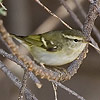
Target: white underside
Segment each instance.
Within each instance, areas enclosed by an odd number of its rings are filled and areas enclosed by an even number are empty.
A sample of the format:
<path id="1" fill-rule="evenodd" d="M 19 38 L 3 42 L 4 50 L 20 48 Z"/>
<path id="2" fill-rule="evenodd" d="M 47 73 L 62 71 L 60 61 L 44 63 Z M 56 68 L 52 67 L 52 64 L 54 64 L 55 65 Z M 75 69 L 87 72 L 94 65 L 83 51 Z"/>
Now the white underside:
<path id="1" fill-rule="evenodd" d="M 86 43 L 83 44 L 78 48 L 74 50 L 69 50 L 71 49 L 67 50 L 67 53 L 65 47 L 63 50 L 56 52 L 48 52 L 43 49 L 39 47 L 33 46 L 32 51 L 31 52 L 34 58 L 34 60 L 38 61 L 36 62 L 47 64 L 45 65 L 58 66 L 63 65 L 71 62 L 76 59 L 83 50 L 85 48 L 86 44 Z"/>

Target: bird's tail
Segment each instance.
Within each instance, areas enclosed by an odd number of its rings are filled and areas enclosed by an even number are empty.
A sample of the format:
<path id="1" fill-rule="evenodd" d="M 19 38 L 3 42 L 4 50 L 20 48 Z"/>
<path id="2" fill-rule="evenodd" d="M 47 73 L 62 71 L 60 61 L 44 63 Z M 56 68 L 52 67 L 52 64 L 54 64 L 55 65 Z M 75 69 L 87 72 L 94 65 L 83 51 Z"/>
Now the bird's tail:
<path id="1" fill-rule="evenodd" d="M 26 36 L 18 36 L 13 34 L 9 35 L 16 40 L 21 44 L 28 48 L 28 45 L 26 45 L 25 40 L 24 40 Z"/>

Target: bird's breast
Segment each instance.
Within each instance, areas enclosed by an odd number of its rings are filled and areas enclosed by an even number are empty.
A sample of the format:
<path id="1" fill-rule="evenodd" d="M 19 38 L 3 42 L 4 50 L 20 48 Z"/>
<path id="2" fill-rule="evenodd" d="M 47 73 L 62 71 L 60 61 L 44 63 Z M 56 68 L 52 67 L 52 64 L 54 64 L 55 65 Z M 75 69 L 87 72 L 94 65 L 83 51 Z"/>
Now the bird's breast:
<path id="1" fill-rule="evenodd" d="M 45 65 L 56 66 L 60 66 L 71 62 L 76 59 L 83 50 L 85 46 L 85 44 L 83 45 L 78 49 L 76 50 L 65 48 L 62 49 L 62 50 L 54 52 L 49 52 L 42 48 L 41 47 L 33 46 L 31 50 L 31 53 L 34 59 L 35 60 L 40 63 L 44 63 Z"/>

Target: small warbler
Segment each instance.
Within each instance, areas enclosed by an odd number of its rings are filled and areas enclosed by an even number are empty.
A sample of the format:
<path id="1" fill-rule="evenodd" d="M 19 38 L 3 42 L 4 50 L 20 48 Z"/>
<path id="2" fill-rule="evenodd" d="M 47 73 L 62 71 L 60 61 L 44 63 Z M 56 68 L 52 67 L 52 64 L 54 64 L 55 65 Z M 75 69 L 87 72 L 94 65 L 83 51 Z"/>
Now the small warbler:
<path id="1" fill-rule="evenodd" d="M 82 33 L 82 32 L 77 30 L 71 29 L 70 30 L 54 31 L 52 31 L 41 34 L 25 36 L 14 36 L 15 40 L 16 39 L 20 42 L 26 47 L 27 47 L 32 56 L 33 56 L 34 60 L 38 62 L 39 63 L 40 63 L 51 66 L 60 66 L 71 62 L 76 59 L 83 50 L 88 42 L 87 42 L 85 37 Z"/>

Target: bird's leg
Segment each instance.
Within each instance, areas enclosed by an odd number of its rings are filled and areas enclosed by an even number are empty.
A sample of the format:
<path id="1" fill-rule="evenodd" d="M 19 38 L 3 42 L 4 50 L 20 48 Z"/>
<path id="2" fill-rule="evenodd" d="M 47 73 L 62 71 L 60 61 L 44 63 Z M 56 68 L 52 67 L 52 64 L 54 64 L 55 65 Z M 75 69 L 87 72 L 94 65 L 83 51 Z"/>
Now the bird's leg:
<path id="1" fill-rule="evenodd" d="M 40 64 L 44 69 L 45 67 L 44 63 L 40 63 Z"/>

